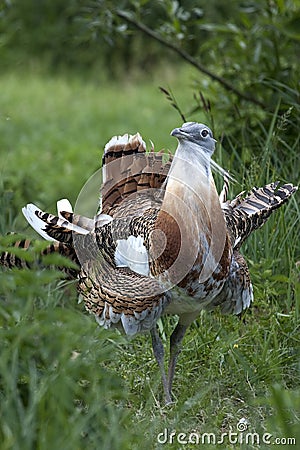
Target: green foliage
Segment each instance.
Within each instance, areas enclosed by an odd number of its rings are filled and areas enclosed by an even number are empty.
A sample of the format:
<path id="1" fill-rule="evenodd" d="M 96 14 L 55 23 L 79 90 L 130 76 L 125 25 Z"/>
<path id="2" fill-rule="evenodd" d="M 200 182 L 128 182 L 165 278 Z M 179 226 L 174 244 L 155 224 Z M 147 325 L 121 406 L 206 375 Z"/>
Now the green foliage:
<path id="1" fill-rule="evenodd" d="M 36 2 L 25 0 L 15 0 L 2 5 L 1 16 L 2 43 L 0 50 L 3 67 L 11 65 L 14 59 L 16 65 L 21 67 L 31 61 L 42 60 L 46 66 L 56 71 L 61 67 L 89 71 L 98 81 L 110 77 L 125 78 L 137 70 L 149 72 L 162 61 L 166 65 L 172 63 L 175 71 L 180 58 L 196 68 L 193 84 L 194 99 L 189 99 L 188 107 L 183 106 L 186 119 L 197 119 L 204 114 L 217 135 L 222 133 L 224 148 L 231 152 L 233 146 L 242 160 L 252 161 L 252 155 L 258 156 L 262 144 L 275 116 L 282 121 L 279 146 L 295 150 L 299 144 L 299 73 L 296 55 L 300 53 L 300 42 L 297 26 L 299 19 L 299 8 L 296 0 L 269 2 L 240 2 L 236 0 L 231 2 L 197 2 L 193 0 L 142 1 L 126 0 L 117 3 L 111 0 L 67 1 L 62 4 L 59 0 Z M 288 170 L 293 170 L 295 163 Z M 299 151 L 295 157 L 299 159 Z"/>
<path id="2" fill-rule="evenodd" d="M 39 77 L 29 73 L 20 75 L 16 74 L 2 75 L 1 82 L 5 89 L 1 91 L 0 130 L 0 182 L 4 192 L 1 200 L 1 219 L 5 213 L 5 223 L 0 222 L 1 234 L 17 229 L 14 220 L 18 216 L 23 227 L 18 230 L 24 231 L 24 222 L 21 213 L 21 207 L 34 200 L 38 206 L 54 211 L 56 200 L 67 196 L 74 205 L 81 188 L 93 173 L 100 168 L 103 148 L 105 144 L 114 134 L 139 131 L 144 137 L 149 148 L 149 139 L 153 140 L 157 149 L 164 147 L 175 147 L 176 143 L 168 134 L 178 122 L 177 112 L 172 112 L 157 88 L 158 82 L 152 85 L 141 83 L 135 87 L 127 83 L 121 85 L 103 83 L 99 84 L 83 82 L 80 77 L 62 77 L 52 78 L 48 76 Z M 187 76 L 183 73 L 180 78 L 183 83 Z M 164 127 L 161 127 L 161 117 L 165 118 Z M 170 73 L 170 80 L 174 80 L 174 75 Z M 155 137 L 152 130 L 156 130 Z"/>
<path id="3" fill-rule="evenodd" d="M 0 435 L 1 449 L 39 449 L 60 448 L 68 449 L 81 448 L 131 448 L 130 443 L 134 442 L 134 435 L 125 428 L 129 426 L 127 414 L 121 404 L 127 399 L 125 385 L 116 372 L 106 368 L 106 361 L 114 358 L 116 347 L 109 339 L 109 333 L 99 329 L 93 319 L 83 314 L 81 307 L 76 307 L 76 293 L 72 285 L 58 283 L 61 274 L 52 270 L 33 269 L 5 271 L 0 273 L 0 339 L 1 343 L 0 356 Z M 36 255 L 37 249 L 29 250 L 32 260 Z M 125 427 L 120 431 L 120 422 Z M 118 337 L 114 336 L 115 344 Z"/>
<path id="4" fill-rule="evenodd" d="M 284 124 L 281 134 L 281 146 L 287 145 L 292 148 L 299 146 L 299 73 L 296 55 L 300 52 L 299 36 L 293 32 L 299 16 L 299 9 L 296 1 L 280 2 L 226 2 L 194 2 L 189 0 L 180 2 L 170 0 L 166 2 L 129 2 L 124 11 L 116 11 L 116 16 L 132 30 L 145 35 L 150 39 L 160 42 L 161 47 L 170 49 L 189 64 L 199 70 L 194 82 L 195 98 L 194 107 L 184 112 L 187 119 L 194 119 L 199 111 L 206 112 L 208 120 L 218 135 L 218 124 L 222 123 L 223 143 L 228 148 L 232 145 L 246 148 L 257 155 L 262 145 L 255 142 L 259 139 L 265 140 L 265 133 L 270 130 L 275 110 Z M 159 14 L 154 5 L 160 8 Z"/>
<path id="5" fill-rule="evenodd" d="M 138 65 L 141 70 L 149 70 L 154 62 L 158 62 L 160 57 L 165 53 L 154 43 L 147 46 L 147 53 L 143 52 L 147 39 L 128 36 L 124 39 L 120 32 L 124 30 L 124 25 L 117 25 L 114 15 L 116 2 L 105 1 L 69 0 L 62 2 L 58 0 L 14 0 L 1 3 L 0 9 L 0 53 L 2 64 L 2 70 L 8 67 L 26 67 L 30 64 L 35 67 L 42 67 L 46 66 L 48 70 L 55 72 L 68 69 L 75 71 L 82 70 L 89 74 L 94 73 L 95 78 L 100 79 L 110 77 L 118 78 L 131 69 L 133 65 Z M 99 18 L 99 9 L 102 14 Z M 118 1 L 118 7 L 122 6 Z"/>
<path id="6" fill-rule="evenodd" d="M 5 2 L 1 12 L 2 50 L 5 61 L 10 64 L 14 61 L 18 61 L 24 64 L 29 57 L 40 57 L 52 67 L 56 67 L 65 62 L 70 65 L 79 64 L 91 64 L 96 56 L 97 50 L 85 46 L 80 27 L 76 25 L 76 17 L 86 2 L 80 1 L 69 0 L 65 2 L 44 0 L 40 1 L 20 0 L 15 0 L 11 2 Z M 10 52 L 13 48 L 14 52 Z"/>

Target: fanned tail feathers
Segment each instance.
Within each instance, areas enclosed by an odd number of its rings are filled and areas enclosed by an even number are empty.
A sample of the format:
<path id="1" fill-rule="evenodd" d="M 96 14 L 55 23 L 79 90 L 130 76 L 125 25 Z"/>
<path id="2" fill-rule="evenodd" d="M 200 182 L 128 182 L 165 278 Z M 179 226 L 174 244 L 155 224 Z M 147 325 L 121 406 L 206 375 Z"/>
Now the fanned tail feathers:
<path id="1" fill-rule="evenodd" d="M 102 196 L 102 213 L 113 214 L 114 208 L 118 206 L 121 202 L 132 194 L 145 189 L 161 189 L 165 181 L 171 165 L 172 159 L 172 155 L 169 153 L 167 161 L 163 162 L 163 151 L 159 152 L 154 152 L 153 144 L 150 152 L 146 152 L 146 146 L 139 133 L 135 135 L 114 136 L 106 145 L 103 157 L 103 185 L 101 190 Z"/>

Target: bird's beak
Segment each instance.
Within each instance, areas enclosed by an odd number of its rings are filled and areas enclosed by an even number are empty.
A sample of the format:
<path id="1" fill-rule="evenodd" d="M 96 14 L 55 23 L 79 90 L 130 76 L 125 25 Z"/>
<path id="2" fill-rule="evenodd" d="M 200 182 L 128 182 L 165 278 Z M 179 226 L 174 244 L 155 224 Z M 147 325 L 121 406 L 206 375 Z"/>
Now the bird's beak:
<path id="1" fill-rule="evenodd" d="M 179 132 L 179 128 L 176 128 L 172 130 L 170 134 L 172 136 L 176 136 Z"/>
<path id="2" fill-rule="evenodd" d="M 174 128 L 170 134 L 172 136 L 177 137 L 181 137 L 186 136 L 186 133 L 180 128 L 175 128 L 175 130 Z"/>

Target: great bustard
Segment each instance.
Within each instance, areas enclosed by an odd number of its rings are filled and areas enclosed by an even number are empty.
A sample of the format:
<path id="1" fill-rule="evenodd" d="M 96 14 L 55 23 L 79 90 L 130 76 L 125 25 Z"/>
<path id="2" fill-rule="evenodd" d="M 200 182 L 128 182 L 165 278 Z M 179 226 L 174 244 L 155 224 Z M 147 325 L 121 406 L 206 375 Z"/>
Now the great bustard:
<path id="1" fill-rule="evenodd" d="M 172 385 L 176 363 L 186 329 L 197 317 L 202 309 L 211 310 L 219 306 L 222 312 L 238 314 L 250 306 L 253 299 L 253 292 L 247 265 L 238 249 L 251 232 L 264 224 L 272 212 L 286 202 L 298 188 L 289 183 L 279 187 L 277 183 L 272 183 L 262 188 L 255 188 L 246 196 L 240 194 L 232 201 L 227 201 L 227 180 L 219 197 L 217 193 L 211 171 L 211 165 L 222 171 L 211 158 L 216 142 L 210 129 L 202 124 L 188 122 L 170 133 L 178 139 L 178 145 L 175 155 L 164 162 L 162 153 L 146 152 L 145 144 L 139 134 L 113 137 L 105 147 L 103 158 L 103 180 L 100 212 L 92 219 L 74 214 L 70 204 L 65 200 L 58 202 L 58 216 L 43 212 L 31 203 L 22 210 L 32 227 L 45 238 L 53 241 L 45 252 L 60 252 L 78 263 L 78 290 L 88 311 L 94 314 L 99 324 L 107 328 L 118 327 L 128 335 L 150 331 L 154 354 L 160 368 L 166 403 L 172 402 Z M 157 330 L 157 321 L 164 314 L 176 314 L 180 318 L 170 338 L 170 357 L 167 375 L 164 366 L 164 346 Z M 2 264 L 9 266 L 23 264 L 21 260 L 5 252 L 1 257 Z M 24 248 L 29 245 L 26 240 L 16 244 Z"/>

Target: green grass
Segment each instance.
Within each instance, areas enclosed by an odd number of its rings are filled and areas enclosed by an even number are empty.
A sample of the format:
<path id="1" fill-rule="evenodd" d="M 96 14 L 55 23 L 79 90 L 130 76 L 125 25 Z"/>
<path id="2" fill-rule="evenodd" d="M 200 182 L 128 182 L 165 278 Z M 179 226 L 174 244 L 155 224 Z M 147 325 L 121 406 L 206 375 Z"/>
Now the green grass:
<path id="1" fill-rule="evenodd" d="M 60 273 L 42 269 L 0 271 L 0 449 L 85 449 L 196 448 L 195 444 L 159 444 L 156 436 L 166 428 L 179 432 L 216 433 L 235 431 L 240 418 L 248 419 L 248 432 L 270 433 L 275 437 L 297 437 L 299 446 L 300 381 L 299 376 L 300 307 L 299 240 L 299 192 L 292 201 L 274 215 L 264 228 L 252 236 L 243 249 L 249 264 L 255 288 L 255 303 L 242 319 L 218 314 L 201 314 L 186 335 L 175 378 L 174 392 L 177 402 L 168 409 L 160 406 L 161 391 L 160 378 L 152 353 L 149 336 L 144 335 L 129 341 L 117 333 L 101 330 L 78 302 L 74 284 L 61 280 Z M 77 78 L 51 77 L 12 73 L 1 77 L 0 111 L 1 235 L 12 230 L 34 236 L 19 211 L 26 202 L 34 202 L 43 208 L 54 212 L 56 199 L 67 197 L 74 203 L 84 182 L 99 168 L 103 146 L 112 135 L 139 131 L 146 140 L 152 139 L 158 148 L 167 147 L 174 149 L 176 144 L 168 133 L 182 121 L 157 90 L 159 84 L 184 85 L 188 79 L 188 73 L 168 74 L 162 83 L 160 73 L 155 80 L 98 84 Z M 276 149 L 276 119 L 260 143 L 262 151 L 249 173 L 244 171 L 242 155 L 234 149 L 231 156 L 224 151 L 223 162 L 246 187 L 279 178 L 296 183 L 295 173 L 286 173 Z M 218 448 L 271 448 L 266 444 L 234 444 L 227 441 Z M 169 335 L 174 324 L 174 318 L 166 318 L 164 322 L 165 335 Z M 290 159 L 295 157 L 297 148 L 290 149 Z M 187 107 L 183 93 L 179 100 Z M 220 162 L 221 154 L 218 148 L 217 155 Z M 260 167 L 266 168 L 264 176 Z"/>

